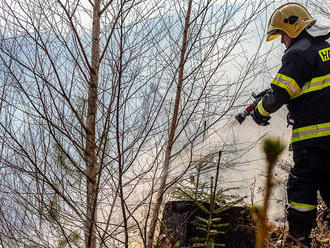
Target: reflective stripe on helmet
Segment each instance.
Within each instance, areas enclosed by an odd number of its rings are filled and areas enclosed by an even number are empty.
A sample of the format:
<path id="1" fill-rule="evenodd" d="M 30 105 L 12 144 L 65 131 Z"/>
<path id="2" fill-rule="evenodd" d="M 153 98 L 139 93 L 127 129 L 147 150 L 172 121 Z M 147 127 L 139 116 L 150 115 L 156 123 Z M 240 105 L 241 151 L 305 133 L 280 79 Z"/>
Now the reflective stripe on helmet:
<path id="1" fill-rule="evenodd" d="M 330 122 L 326 122 L 328 123 L 317 124 L 295 129 L 293 129 L 291 143 L 308 139 L 326 136 L 330 135 Z"/>
<path id="2" fill-rule="evenodd" d="M 270 113 L 266 111 L 262 105 L 262 99 L 261 99 L 258 104 L 257 107 L 258 110 L 261 115 L 266 117 L 270 115 Z"/>
<path id="3" fill-rule="evenodd" d="M 327 75 L 320 77 L 314 78 L 310 81 L 304 84 L 300 93 L 290 98 L 291 99 L 297 98 L 298 97 L 304 94 L 315 91 L 320 90 L 329 86 L 330 86 L 330 74 L 327 74 Z"/>
<path id="4" fill-rule="evenodd" d="M 289 207 L 296 210 L 301 212 L 305 212 L 310 211 L 316 209 L 316 205 L 313 205 L 301 203 L 293 202 L 293 201 L 291 202 Z"/>
<path id="5" fill-rule="evenodd" d="M 283 74 L 277 73 L 275 79 L 271 83 L 285 89 L 291 97 L 292 97 L 300 93 L 301 90 L 299 86 L 294 79 L 287 76 Z"/>

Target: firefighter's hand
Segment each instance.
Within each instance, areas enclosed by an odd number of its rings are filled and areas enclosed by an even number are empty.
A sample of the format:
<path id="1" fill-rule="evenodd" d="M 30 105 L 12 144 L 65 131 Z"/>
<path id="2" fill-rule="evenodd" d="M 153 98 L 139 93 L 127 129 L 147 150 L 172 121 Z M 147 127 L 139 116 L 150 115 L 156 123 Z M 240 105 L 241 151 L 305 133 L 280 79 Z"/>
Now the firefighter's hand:
<path id="1" fill-rule="evenodd" d="M 263 116 L 259 113 L 257 109 L 254 109 L 250 114 L 255 122 L 259 125 L 264 126 L 266 126 L 270 124 L 269 121 L 271 117 L 269 116 Z"/>

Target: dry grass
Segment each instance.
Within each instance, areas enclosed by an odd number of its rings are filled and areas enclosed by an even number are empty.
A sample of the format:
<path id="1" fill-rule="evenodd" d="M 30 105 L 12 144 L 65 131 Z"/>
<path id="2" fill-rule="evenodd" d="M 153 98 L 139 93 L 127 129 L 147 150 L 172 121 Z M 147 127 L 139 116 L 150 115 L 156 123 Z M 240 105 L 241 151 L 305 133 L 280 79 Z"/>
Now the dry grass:
<path id="1" fill-rule="evenodd" d="M 324 206 L 321 206 L 319 210 L 319 214 L 317 220 L 317 224 L 315 228 L 313 230 L 311 235 L 312 241 L 312 247 L 315 248 L 330 248 L 330 226 L 324 221 L 322 221 L 322 215 L 325 208 Z M 268 246 L 268 248 L 280 248 L 284 247 L 283 243 L 287 233 L 287 229 L 283 227 L 278 227 L 273 230 L 273 231 L 271 235 L 271 240 Z M 298 246 L 294 246 L 291 248 L 298 248 L 302 246 L 296 245 Z"/>

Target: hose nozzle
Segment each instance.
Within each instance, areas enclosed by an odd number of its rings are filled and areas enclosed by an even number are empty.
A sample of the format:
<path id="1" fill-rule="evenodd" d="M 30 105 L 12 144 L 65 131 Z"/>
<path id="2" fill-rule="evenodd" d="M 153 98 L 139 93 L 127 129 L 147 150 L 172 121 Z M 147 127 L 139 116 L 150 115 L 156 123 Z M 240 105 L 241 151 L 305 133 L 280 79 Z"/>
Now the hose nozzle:
<path id="1" fill-rule="evenodd" d="M 267 89 L 258 94 L 252 93 L 252 97 L 255 99 L 244 111 L 240 113 L 235 116 L 236 120 L 241 124 L 245 119 L 248 115 L 250 115 L 253 110 L 255 109 L 258 103 L 263 97 L 265 95 L 271 90 L 269 89 Z"/>
<path id="2" fill-rule="evenodd" d="M 235 116 L 236 119 L 241 125 L 242 123 L 245 119 L 248 114 L 246 111 L 244 111 L 240 113 Z"/>

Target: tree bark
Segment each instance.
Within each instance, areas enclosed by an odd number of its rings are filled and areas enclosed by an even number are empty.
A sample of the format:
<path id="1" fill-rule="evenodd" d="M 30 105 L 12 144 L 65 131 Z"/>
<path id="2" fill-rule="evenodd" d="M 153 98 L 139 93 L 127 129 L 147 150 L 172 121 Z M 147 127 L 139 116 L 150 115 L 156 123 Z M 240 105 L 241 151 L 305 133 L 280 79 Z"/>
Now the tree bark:
<path id="1" fill-rule="evenodd" d="M 150 226 L 148 237 L 147 247 L 152 248 L 155 232 L 156 227 L 160 209 L 165 191 L 167 178 L 169 173 L 170 167 L 170 162 L 172 150 L 173 145 L 174 141 L 180 103 L 181 94 L 183 82 L 183 77 L 185 61 L 185 55 L 187 48 L 187 40 L 189 27 L 189 23 L 192 5 L 192 0 L 189 0 L 188 7 L 186 12 L 182 44 L 180 58 L 179 71 L 179 75 L 177 85 L 175 103 L 173 111 L 173 115 L 171 123 L 170 132 L 166 148 L 164 163 L 162 169 L 159 188 L 157 192 L 156 201 L 153 211 Z"/>
<path id="2" fill-rule="evenodd" d="M 99 68 L 100 58 L 100 0 L 96 0 L 94 3 L 93 12 L 92 41 L 92 48 L 90 72 L 90 77 L 88 93 L 88 106 L 86 124 L 86 144 L 85 157 L 87 181 L 87 195 L 86 202 L 87 206 L 85 234 L 85 244 L 86 248 L 96 248 L 96 233 L 97 211 L 98 178 L 97 176 L 98 172 L 98 164 L 96 156 L 96 138 L 95 136 L 97 108 L 98 92 Z"/>

